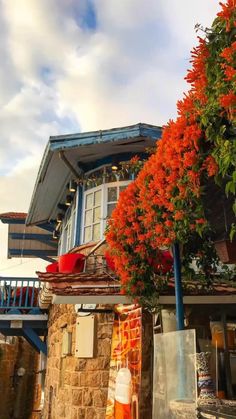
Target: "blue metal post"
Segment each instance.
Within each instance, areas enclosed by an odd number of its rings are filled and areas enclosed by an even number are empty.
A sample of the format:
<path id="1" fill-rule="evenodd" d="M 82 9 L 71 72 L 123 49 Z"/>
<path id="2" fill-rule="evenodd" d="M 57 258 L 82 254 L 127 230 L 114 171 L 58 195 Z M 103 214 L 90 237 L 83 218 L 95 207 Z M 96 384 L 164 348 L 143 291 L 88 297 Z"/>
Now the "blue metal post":
<path id="1" fill-rule="evenodd" d="M 173 245 L 174 268 L 175 287 L 176 309 L 176 316 L 177 330 L 184 330 L 184 313 L 183 296 L 182 292 L 181 273 L 181 263 L 179 246 L 178 242 Z"/>

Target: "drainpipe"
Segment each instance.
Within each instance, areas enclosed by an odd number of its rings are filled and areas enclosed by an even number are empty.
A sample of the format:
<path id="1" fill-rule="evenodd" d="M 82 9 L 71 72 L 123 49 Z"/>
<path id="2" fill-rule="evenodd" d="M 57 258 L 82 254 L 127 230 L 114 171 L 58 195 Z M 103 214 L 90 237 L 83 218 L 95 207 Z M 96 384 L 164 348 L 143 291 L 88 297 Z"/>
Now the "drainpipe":
<path id="1" fill-rule="evenodd" d="M 177 330 L 184 330 L 184 314 L 183 295 L 182 291 L 181 274 L 181 263 L 179 245 L 180 244 L 176 243 L 173 246 L 174 268 L 175 288 L 176 310 L 176 314 Z"/>
<path id="2" fill-rule="evenodd" d="M 178 331 L 184 330 L 184 310 L 182 289 L 181 276 L 181 263 L 180 254 L 179 243 L 174 243 L 173 248 L 174 266 L 175 288 L 176 310 L 176 323 Z M 186 383 L 186 377 L 185 364 L 183 343 L 180 334 L 177 337 L 177 366 L 178 384 L 179 382 L 177 393 L 180 400 L 186 397 L 185 391 Z"/>

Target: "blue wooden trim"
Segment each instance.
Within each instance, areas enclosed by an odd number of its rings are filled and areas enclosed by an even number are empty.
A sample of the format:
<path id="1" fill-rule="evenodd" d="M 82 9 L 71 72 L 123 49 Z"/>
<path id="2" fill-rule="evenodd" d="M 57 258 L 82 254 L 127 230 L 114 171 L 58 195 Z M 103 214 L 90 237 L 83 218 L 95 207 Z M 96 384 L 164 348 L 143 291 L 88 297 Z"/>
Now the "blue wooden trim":
<path id="1" fill-rule="evenodd" d="M 58 246 L 53 239 L 51 233 L 50 235 L 36 234 L 31 234 L 25 233 L 27 234 L 21 233 L 10 233 L 9 236 L 14 240 L 33 240 L 38 241 L 42 243 L 57 249 Z"/>
<path id="2" fill-rule="evenodd" d="M 43 352 L 46 357 L 47 355 L 47 347 L 45 342 L 43 342 L 34 330 L 29 328 L 23 328 L 23 334 L 28 342 L 40 353 L 41 352 Z"/>
<path id="3" fill-rule="evenodd" d="M 46 223 L 41 223 L 36 226 L 50 232 L 53 232 L 55 228 L 55 223 L 48 223 L 44 222 Z"/>
<path id="4" fill-rule="evenodd" d="M 46 257 L 51 256 L 57 256 L 57 251 L 55 250 L 37 250 L 27 249 L 23 249 L 23 251 L 20 249 L 11 249 L 10 247 L 9 251 L 9 255 L 12 257 L 17 256 L 33 256 L 45 259 Z"/>
<path id="5" fill-rule="evenodd" d="M 179 244 L 176 242 L 173 246 L 174 268 L 175 285 L 176 307 L 176 312 L 177 330 L 184 330 L 184 314 L 183 295 L 182 291 L 181 274 L 181 261 L 180 257 Z"/>
<path id="6" fill-rule="evenodd" d="M 38 301 L 35 300 L 35 289 L 37 284 L 37 289 L 40 289 L 40 280 L 33 278 L 20 278 L 22 279 L 16 278 L 0 277 L 0 281 L 1 289 L 4 291 L 0 293 L 1 302 L 0 300 L 0 307 L 9 310 L 18 310 L 25 309 L 30 310 L 34 308 L 38 308 Z M 29 290 L 31 291 L 31 296 L 29 291 Z"/>
<path id="7" fill-rule="evenodd" d="M 26 240 L 41 240 L 46 242 L 51 241 L 53 241 L 52 236 L 51 234 L 46 234 L 28 233 L 9 233 L 9 235 L 12 239 L 19 240 L 25 239 Z"/>
<path id="8" fill-rule="evenodd" d="M 76 226 L 75 224 L 76 231 L 75 242 L 75 246 L 78 246 L 81 242 L 81 236 L 82 218 L 83 200 L 83 189 L 82 185 L 78 185 L 77 190 L 77 194 L 78 200 L 76 216 Z"/>
<path id="9" fill-rule="evenodd" d="M 115 141 L 128 139 L 143 136 L 156 140 L 161 137 L 161 128 L 153 125 L 139 123 L 135 125 L 131 126 L 106 130 L 89 132 L 85 133 L 81 133 L 69 135 L 57 136 L 50 137 L 49 143 L 49 147 L 51 151 L 59 150 L 63 150 L 84 145 L 86 145 L 104 142 L 111 142 Z"/>
<path id="10" fill-rule="evenodd" d="M 1 223 L 10 224 L 25 224 L 25 220 L 27 219 L 18 219 L 6 218 L 2 219 L 0 217 L 0 220 L 3 222 Z"/>

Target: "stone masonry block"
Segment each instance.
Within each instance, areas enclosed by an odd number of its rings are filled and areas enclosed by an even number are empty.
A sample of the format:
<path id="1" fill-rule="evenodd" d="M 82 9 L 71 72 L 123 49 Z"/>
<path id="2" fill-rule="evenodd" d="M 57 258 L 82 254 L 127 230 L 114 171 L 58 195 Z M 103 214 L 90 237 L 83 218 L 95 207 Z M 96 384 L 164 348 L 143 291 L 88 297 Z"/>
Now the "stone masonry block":
<path id="1" fill-rule="evenodd" d="M 93 393 L 91 389 L 87 388 L 83 390 L 83 405 L 86 406 L 92 406 L 93 402 Z"/>
<path id="2" fill-rule="evenodd" d="M 83 373 L 80 374 L 80 383 L 83 388 L 83 386 L 94 387 L 99 387 L 101 384 L 101 373 L 99 372 L 92 372 L 88 374 L 83 372 Z"/>
<path id="3" fill-rule="evenodd" d="M 82 390 L 80 389 L 73 389 L 72 392 L 72 405 L 75 406 L 81 406 L 82 404 Z"/>
<path id="4" fill-rule="evenodd" d="M 94 407 L 104 407 L 106 406 L 107 396 L 107 391 L 102 389 L 94 391 L 93 400 Z"/>

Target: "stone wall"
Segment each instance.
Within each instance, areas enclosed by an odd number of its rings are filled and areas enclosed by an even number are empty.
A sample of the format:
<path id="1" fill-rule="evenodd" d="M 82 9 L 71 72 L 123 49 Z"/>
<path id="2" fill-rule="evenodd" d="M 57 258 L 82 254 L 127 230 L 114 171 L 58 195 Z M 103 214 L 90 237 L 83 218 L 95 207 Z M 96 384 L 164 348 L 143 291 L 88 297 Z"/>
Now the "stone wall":
<path id="1" fill-rule="evenodd" d="M 15 339 L 13 344 L 1 343 L 0 348 L 0 356 L 1 354 L 0 363 L 0 419 L 6 419 L 10 418 L 13 411 L 12 409 L 14 402 L 14 395 L 13 380 L 15 365 L 16 365 L 18 346 L 18 341 L 19 340 Z"/>
<path id="2" fill-rule="evenodd" d="M 97 322 L 97 343 L 94 358 L 81 359 L 74 356 L 75 352 L 75 336 L 76 314 L 74 310 L 74 305 L 53 305 L 50 311 L 48 342 L 48 356 L 45 391 L 45 403 L 43 419 L 58 419 L 62 418 L 71 419 L 104 419 L 105 415 L 109 374 L 109 368 L 112 332 L 113 320 L 113 314 L 102 313 L 96 314 Z M 65 329 L 72 334 L 72 350 L 70 355 L 62 357 L 62 336 Z"/>
<path id="3" fill-rule="evenodd" d="M 114 314 L 110 313 L 95 314 L 97 321 L 97 333 L 95 339 L 97 342 L 94 358 L 81 359 L 74 356 L 75 352 L 75 340 L 76 314 L 74 309 L 74 305 L 53 305 L 50 311 L 48 337 L 48 355 L 45 390 L 45 403 L 43 413 L 43 419 L 104 419 L 106 408 L 110 361 L 111 343 Z M 140 419 L 145 418 L 151 419 L 152 415 L 152 354 L 153 346 L 152 333 L 153 329 L 152 324 L 152 316 L 146 313 L 143 316 L 143 343 L 142 366 L 141 401 Z M 72 347 L 71 354 L 62 358 L 62 338 L 64 329 L 72 333 Z"/>
<path id="4" fill-rule="evenodd" d="M 0 361 L 0 419 L 29 419 L 34 408 L 34 403 L 35 381 L 36 377 L 35 373 L 37 369 L 38 361 L 39 357 L 37 353 L 23 338 L 15 337 L 11 344 L 3 343 L 0 346 L 2 355 Z M 20 368 L 24 368 L 25 372 L 24 376 L 20 377 L 17 376 L 17 370 Z"/>

